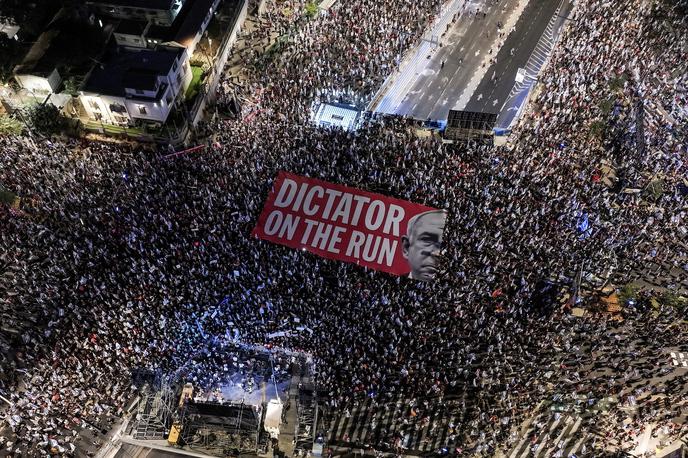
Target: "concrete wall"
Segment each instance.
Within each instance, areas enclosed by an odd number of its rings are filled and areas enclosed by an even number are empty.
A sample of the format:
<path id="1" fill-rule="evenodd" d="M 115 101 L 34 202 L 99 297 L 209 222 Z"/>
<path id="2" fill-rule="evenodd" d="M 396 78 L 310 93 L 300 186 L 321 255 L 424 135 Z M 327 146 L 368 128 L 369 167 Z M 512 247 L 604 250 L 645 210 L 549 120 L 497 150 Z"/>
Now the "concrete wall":
<path id="1" fill-rule="evenodd" d="M 188 88 L 192 80 L 192 73 L 190 63 L 188 56 L 187 57 L 180 68 L 184 67 L 184 73 L 182 79 L 182 85 L 181 90 L 184 91 Z"/>
<path id="2" fill-rule="evenodd" d="M 164 98 L 161 102 L 155 101 L 144 101 L 128 99 L 125 99 L 125 104 L 132 118 L 161 122 L 165 122 L 171 110 L 173 103 L 168 105 Z M 140 112 L 142 107 L 145 111 L 145 113 Z"/>
<path id="3" fill-rule="evenodd" d="M 137 93 L 137 90 L 130 88 L 125 88 L 125 95 L 131 97 L 136 98 L 137 96 L 149 98 L 155 98 L 157 94 L 157 90 L 150 91 L 148 90 L 139 90 Z M 167 82 L 167 77 L 158 76 L 157 81 L 158 79 L 158 84 L 162 84 L 163 82 Z"/>
<path id="4" fill-rule="evenodd" d="M 168 79 L 171 86 L 174 90 L 175 97 L 181 92 L 185 91 L 188 87 L 192 79 L 192 74 L 189 62 L 190 53 L 187 50 L 181 57 L 180 62 L 177 69 L 169 75 Z M 178 84 L 177 79 L 180 73 L 182 76 L 181 80 Z"/>

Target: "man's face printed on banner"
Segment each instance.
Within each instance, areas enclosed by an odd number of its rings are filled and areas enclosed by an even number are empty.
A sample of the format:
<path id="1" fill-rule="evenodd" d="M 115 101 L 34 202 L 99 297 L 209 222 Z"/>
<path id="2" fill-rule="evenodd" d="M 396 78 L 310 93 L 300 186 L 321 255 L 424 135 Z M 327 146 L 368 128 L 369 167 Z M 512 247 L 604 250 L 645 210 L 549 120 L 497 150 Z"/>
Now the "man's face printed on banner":
<path id="1" fill-rule="evenodd" d="M 446 218 L 446 212 L 439 210 L 422 213 L 412 218 L 408 224 L 407 234 L 402 237 L 402 254 L 408 260 L 411 271 L 410 277 L 417 280 L 428 281 L 433 279 L 437 271 L 438 258 L 440 253 Z"/>

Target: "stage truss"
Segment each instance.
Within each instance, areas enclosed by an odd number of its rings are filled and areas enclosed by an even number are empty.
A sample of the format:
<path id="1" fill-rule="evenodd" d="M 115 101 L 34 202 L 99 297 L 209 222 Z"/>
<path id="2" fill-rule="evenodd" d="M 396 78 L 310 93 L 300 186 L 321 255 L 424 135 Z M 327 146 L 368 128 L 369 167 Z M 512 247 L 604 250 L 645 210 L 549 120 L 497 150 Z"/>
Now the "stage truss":
<path id="1" fill-rule="evenodd" d="M 173 418 L 176 406 L 176 398 L 174 390 L 170 387 L 167 381 L 162 381 L 158 390 L 148 384 L 143 388 L 134 426 L 134 438 L 140 440 L 165 439 L 169 433 Z"/>

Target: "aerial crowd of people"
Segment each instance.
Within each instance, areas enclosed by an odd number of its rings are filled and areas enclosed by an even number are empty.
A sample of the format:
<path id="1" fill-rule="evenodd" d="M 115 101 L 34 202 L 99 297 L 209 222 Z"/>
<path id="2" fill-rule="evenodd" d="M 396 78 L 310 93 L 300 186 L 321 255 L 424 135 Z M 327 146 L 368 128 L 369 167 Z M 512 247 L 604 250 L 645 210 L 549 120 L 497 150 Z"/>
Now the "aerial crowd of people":
<path id="1" fill-rule="evenodd" d="M 294 20 L 307 1 L 269 1 L 267 16 L 245 42 L 284 36 L 280 51 L 267 60 L 262 52 L 242 50 L 243 77 L 221 83 L 217 103 L 240 106 L 236 118 L 212 120 L 205 149 L 168 159 L 149 146 L 66 138 L 0 137 L 0 185 L 23 198 L 19 209 L 0 205 L 0 304 L 2 316 L 0 382 L 4 399 L 2 447 L 14 456 L 69 455 L 84 443 L 83 430 L 105 431 L 121 417 L 136 392 L 130 377 L 135 368 L 155 368 L 210 389 L 226 380 L 222 372 L 236 371 L 234 344 L 276 347 L 313 355 L 316 383 L 327 392 L 331 411 L 343 412 L 367 398 L 375 398 L 378 412 L 398 417 L 388 429 L 380 421 L 358 445 L 404 453 L 404 434 L 419 428 L 453 429 L 445 445 L 456 454 L 492 456 L 520 441 L 513 430 L 554 395 L 596 401 L 614 395 L 622 406 L 631 398 L 641 407 L 630 423 L 618 408 L 597 425 L 588 421 L 577 433 L 591 438 L 586 452 L 598 457 L 611 450 L 631 450 L 645 424 L 662 431 L 668 443 L 685 434 L 688 371 L 649 384 L 670 362 L 667 348 L 686 351 L 686 325 L 677 309 L 628 310 L 623 325 L 606 317 L 573 317 L 560 299 L 581 269 L 587 278 L 623 285 L 639 267 L 655 263 L 688 272 L 687 218 L 688 32 L 685 2 L 579 0 L 524 117 L 504 146 L 444 144 L 434 136 L 418 137 L 415 121 L 367 113 L 359 130 L 322 129 L 309 122 L 313 102 L 342 101 L 364 107 L 397 64 L 400 33 L 404 49 L 412 46 L 441 11 L 437 0 L 340 1 L 310 19 Z M 426 283 L 379 273 L 257 240 L 250 236 L 273 180 L 280 169 L 448 210 L 444 248 L 435 282 Z M 429 426 L 438 402 L 456 414 Z M 665 289 L 679 292 L 681 282 L 670 276 L 655 280 Z M 545 422 L 534 421 L 530 434 L 543 439 Z M 413 408 L 393 409 L 401 398 L 412 400 Z M 668 400 L 666 409 L 650 406 L 660 396 Z M 561 456 L 564 444 L 548 444 Z"/>

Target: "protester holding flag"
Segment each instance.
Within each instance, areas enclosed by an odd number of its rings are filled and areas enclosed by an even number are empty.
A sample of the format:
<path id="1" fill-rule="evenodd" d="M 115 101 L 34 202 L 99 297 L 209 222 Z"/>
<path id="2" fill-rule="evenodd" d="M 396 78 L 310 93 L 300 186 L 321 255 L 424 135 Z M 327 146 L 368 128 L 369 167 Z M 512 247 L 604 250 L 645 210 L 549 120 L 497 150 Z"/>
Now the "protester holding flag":
<path id="1" fill-rule="evenodd" d="M 402 118 L 370 116 L 357 133 L 315 128 L 306 121 L 313 99 L 336 96 L 363 105 L 393 68 L 398 42 L 387 39 L 390 31 L 406 30 L 417 38 L 436 10 L 437 1 L 337 2 L 327 13 L 301 24 L 267 71 L 259 58 L 246 55 L 248 80 L 237 92 L 261 98 L 251 120 L 219 120 L 211 126 L 219 146 L 161 160 L 169 151 L 147 151 L 138 146 L 79 140 L 0 138 L 0 185 L 22 197 L 22 215 L 0 206 L 0 302 L 3 315 L 1 380 L 4 397 L 10 401 L 4 414 L 3 448 L 14 455 L 73 454 L 76 447 L 89 448 L 122 414 L 138 388 L 131 387 L 131 370 L 144 367 L 187 376 L 213 390 L 233 371 L 223 363 L 234 356 L 231 344 L 266 345 L 311 353 L 318 369 L 316 381 L 335 412 L 352 409 L 363 400 L 374 399 L 391 423 L 378 422 L 368 438 L 375 446 L 402 449 L 412 446 L 420 427 L 447 430 L 445 449 L 494 456 L 497 450 L 519 442 L 510 429 L 527 418 L 544 398 L 585 394 L 585 405 L 615 393 L 635 396 L 640 407 L 632 428 L 653 423 L 672 440 L 685 434 L 685 426 L 670 428 L 687 386 L 685 374 L 647 385 L 661 368 L 664 347 L 685 344 L 685 323 L 674 324 L 673 309 L 629 313 L 623 327 L 605 319 L 574 318 L 558 310 L 557 296 L 538 314 L 532 308 L 546 281 L 566 282 L 581 259 L 588 274 L 624 285 L 645 263 L 685 266 L 685 144 L 685 95 L 686 73 L 672 71 L 685 60 L 686 29 L 678 9 L 665 8 L 661 2 L 581 0 L 542 80 L 543 88 L 507 146 L 450 145 L 414 135 L 414 124 Z M 422 206 L 427 211 L 446 210 L 420 254 L 417 224 L 402 219 L 394 236 L 409 258 L 419 258 L 418 277 L 430 258 L 434 281 L 425 283 L 257 240 L 252 234 L 280 171 Z M 641 96 L 645 103 L 647 155 L 629 135 Z M 621 419 L 613 414 L 601 423 L 617 440 L 610 448 L 630 447 Z M 623 188 L 615 192 L 613 174 L 601 175 L 601 164 L 624 165 Z M 277 30 L 288 31 L 291 26 L 275 3 L 269 13 Z M 673 407 L 654 408 L 651 398 L 661 392 Z M 534 433 L 543 441 L 550 415 L 547 411 Z M 600 106 L 612 96 L 618 109 L 603 113 Z M 616 338 L 619 329 L 636 339 L 631 343 Z M 387 211 L 392 234 L 399 214 Z M 579 431 L 582 439 L 598 425 L 586 424 Z M 672 278 L 657 278 L 663 287 L 675 286 Z M 615 378 L 601 376 L 597 369 L 613 371 Z M 650 186 L 660 174 L 662 186 Z M 259 27 L 255 37 L 270 35 Z"/>

